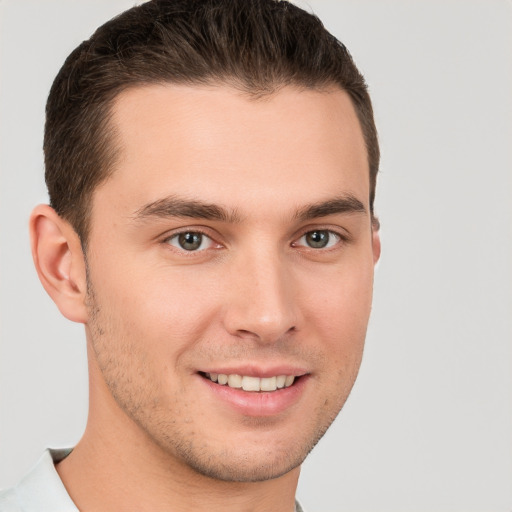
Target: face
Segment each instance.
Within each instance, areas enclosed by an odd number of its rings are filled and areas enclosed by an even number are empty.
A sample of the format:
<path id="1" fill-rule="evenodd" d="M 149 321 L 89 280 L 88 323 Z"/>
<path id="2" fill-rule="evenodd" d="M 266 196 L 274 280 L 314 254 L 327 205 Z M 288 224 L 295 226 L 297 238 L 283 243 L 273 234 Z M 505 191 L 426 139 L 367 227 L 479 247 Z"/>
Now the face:
<path id="1" fill-rule="evenodd" d="M 147 86 L 126 91 L 116 101 L 113 120 L 121 153 L 113 175 L 94 192 L 88 254 L 88 339 L 97 372 L 91 378 L 104 382 L 107 395 L 94 398 L 124 417 L 165 457 L 204 475 L 227 481 L 256 481 L 277 477 L 298 466 L 335 418 L 350 392 L 360 364 L 371 303 L 374 261 L 377 251 L 370 218 L 368 165 L 361 131 L 348 95 L 338 89 L 327 92 L 286 89 L 263 99 L 250 99 L 228 87 Z"/>

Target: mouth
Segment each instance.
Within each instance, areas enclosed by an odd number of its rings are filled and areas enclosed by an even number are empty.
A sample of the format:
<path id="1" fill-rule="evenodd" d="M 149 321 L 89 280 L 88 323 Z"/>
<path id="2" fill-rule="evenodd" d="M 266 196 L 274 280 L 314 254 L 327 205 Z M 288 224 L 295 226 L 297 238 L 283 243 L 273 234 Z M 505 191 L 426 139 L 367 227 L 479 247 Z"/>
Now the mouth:
<path id="1" fill-rule="evenodd" d="M 263 392 L 273 392 L 293 386 L 296 381 L 302 376 L 288 375 L 279 375 L 268 377 L 259 377 L 235 374 L 225 374 L 209 372 L 198 372 L 202 377 L 221 386 L 225 386 L 234 389 L 239 389 L 248 392 L 260 393 Z"/>
<path id="2" fill-rule="evenodd" d="M 209 397 L 221 401 L 216 404 L 226 404 L 228 408 L 226 412 L 230 410 L 246 418 L 251 417 L 276 417 L 295 408 L 310 387 L 311 375 L 307 370 L 287 367 L 271 369 L 255 368 L 248 366 L 244 368 L 218 370 L 226 372 L 200 371 L 196 374 L 210 391 Z"/>

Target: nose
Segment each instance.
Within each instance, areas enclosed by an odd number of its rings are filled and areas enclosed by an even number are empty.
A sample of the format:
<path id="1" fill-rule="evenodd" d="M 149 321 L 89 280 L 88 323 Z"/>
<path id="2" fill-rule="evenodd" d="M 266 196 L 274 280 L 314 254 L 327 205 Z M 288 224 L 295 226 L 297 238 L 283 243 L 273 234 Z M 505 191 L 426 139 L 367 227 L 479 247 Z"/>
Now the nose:
<path id="1" fill-rule="evenodd" d="M 272 343 L 280 340 L 299 328 L 299 312 L 292 269 L 278 254 L 272 254 L 269 250 L 251 254 L 249 257 L 241 257 L 231 267 L 227 281 L 228 287 L 228 298 L 224 315 L 224 322 L 226 330 L 232 335 L 246 339 L 253 339 L 260 343 Z"/>

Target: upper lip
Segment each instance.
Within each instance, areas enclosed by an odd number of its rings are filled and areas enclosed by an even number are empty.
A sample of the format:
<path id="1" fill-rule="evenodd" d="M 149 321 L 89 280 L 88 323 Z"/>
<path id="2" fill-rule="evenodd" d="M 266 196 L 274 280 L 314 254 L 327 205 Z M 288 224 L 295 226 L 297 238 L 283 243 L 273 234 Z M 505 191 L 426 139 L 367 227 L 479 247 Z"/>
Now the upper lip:
<path id="1" fill-rule="evenodd" d="M 254 366 L 256 365 L 246 364 L 248 365 L 226 366 L 213 366 L 199 370 L 201 373 L 212 373 L 230 375 L 236 374 L 237 375 L 265 378 L 282 375 L 298 377 L 309 373 L 307 369 L 301 367 L 289 365 L 275 365 L 270 367 Z"/>

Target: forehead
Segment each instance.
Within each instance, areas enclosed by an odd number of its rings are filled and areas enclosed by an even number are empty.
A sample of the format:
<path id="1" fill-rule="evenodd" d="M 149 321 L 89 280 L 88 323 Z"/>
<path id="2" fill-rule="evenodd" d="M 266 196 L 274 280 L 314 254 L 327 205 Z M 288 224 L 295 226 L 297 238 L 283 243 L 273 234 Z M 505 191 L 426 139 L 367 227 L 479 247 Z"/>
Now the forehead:
<path id="1" fill-rule="evenodd" d="M 360 197 L 366 206 L 369 183 L 367 156 L 362 132 L 351 100 L 344 91 L 337 89 L 322 91 L 285 87 L 273 94 L 255 100 L 229 86 L 195 86 L 152 85 L 130 89 L 120 94 L 114 105 L 112 122 L 116 133 L 119 156 L 113 175 L 101 188 L 116 190 L 119 197 L 136 206 L 169 194 L 178 194 L 217 203 L 227 202 L 238 209 L 252 207 L 259 208 L 268 202 L 278 207 L 290 194 L 298 204 L 338 193 L 349 192 Z"/>

